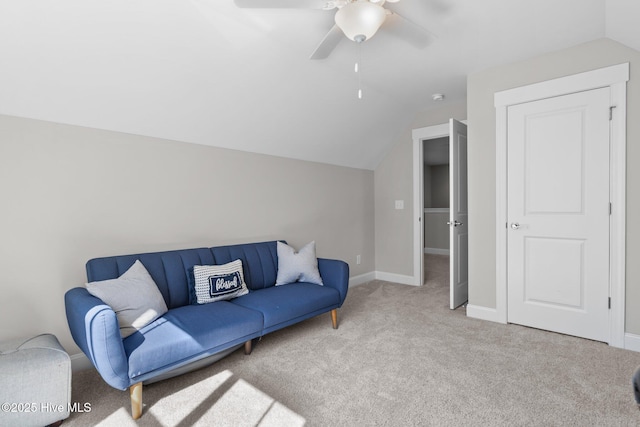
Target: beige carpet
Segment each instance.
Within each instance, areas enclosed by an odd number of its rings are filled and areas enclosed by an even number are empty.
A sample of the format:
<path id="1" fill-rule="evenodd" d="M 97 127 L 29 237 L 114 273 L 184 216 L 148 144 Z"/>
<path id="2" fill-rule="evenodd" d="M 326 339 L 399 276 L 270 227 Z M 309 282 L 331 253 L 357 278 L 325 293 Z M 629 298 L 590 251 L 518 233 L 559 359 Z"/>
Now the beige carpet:
<path id="1" fill-rule="evenodd" d="M 449 285 L 449 276 L 450 272 L 449 267 L 449 255 L 444 255 L 424 254 L 424 278 L 425 284 L 435 288 L 441 288 L 445 293 Z"/>
<path id="2" fill-rule="evenodd" d="M 334 331 L 328 314 L 265 336 L 249 357 L 239 351 L 209 367 L 145 387 L 143 417 L 136 423 L 130 419 L 128 393 L 108 387 L 94 371 L 80 372 L 73 377 L 73 402 L 91 404 L 91 412 L 73 414 L 63 425 L 68 426 L 110 425 L 119 426 L 303 426 L 427 426 L 431 425 L 524 426 L 623 426 L 640 425 L 640 412 L 634 402 L 630 378 L 636 366 L 640 365 L 640 354 L 609 347 L 604 344 L 513 325 L 503 325 L 466 318 L 463 308 L 453 311 L 448 310 L 447 269 L 432 267 L 426 286 L 416 287 L 376 281 L 350 289 L 345 305 L 339 312 L 340 328 Z"/>

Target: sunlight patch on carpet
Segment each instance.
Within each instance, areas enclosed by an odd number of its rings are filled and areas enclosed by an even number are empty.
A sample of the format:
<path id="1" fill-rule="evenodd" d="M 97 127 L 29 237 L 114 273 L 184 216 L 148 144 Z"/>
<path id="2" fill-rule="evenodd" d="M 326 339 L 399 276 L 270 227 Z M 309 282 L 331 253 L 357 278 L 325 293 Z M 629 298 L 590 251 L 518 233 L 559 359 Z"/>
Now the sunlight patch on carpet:
<path id="1" fill-rule="evenodd" d="M 242 379 L 239 379 L 211 408 L 207 414 L 207 418 L 221 421 L 220 425 L 228 425 L 222 420 L 229 420 L 228 426 L 246 425 L 251 426 L 289 426 L 304 425 L 305 419 L 277 402 L 271 397 Z"/>
<path id="2" fill-rule="evenodd" d="M 148 410 L 149 414 L 158 420 L 162 420 L 163 427 L 172 427 L 178 425 L 190 415 L 196 411 L 211 395 L 233 376 L 232 371 L 226 370 L 219 373 L 162 398 Z"/>
<path id="3" fill-rule="evenodd" d="M 136 426 L 136 423 L 131 417 L 130 411 L 126 408 L 122 407 L 108 416 L 102 420 L 97 424 L 98 427 L 119 426 L 123 427 L 128 426 Z"/>
<path id="4" fill-rule="evenodd" d="M 213 421 L 216 426 L 240 426 L 279 427 L 283 426 L 302 427 L 306 423 L 305 419 L 246 381 L 237 377 L 229 370 L 225 370 L 217 374 L 161 398 L 143 413 L 143 418 L 155 420 L 164 427 L 175 427 L 180 425 L 211 426 Z M 105 424 L 112 422 L 119 425 L 127 425 L 132 421 L 128 412 L 123 409 L 105 420 Z"/>

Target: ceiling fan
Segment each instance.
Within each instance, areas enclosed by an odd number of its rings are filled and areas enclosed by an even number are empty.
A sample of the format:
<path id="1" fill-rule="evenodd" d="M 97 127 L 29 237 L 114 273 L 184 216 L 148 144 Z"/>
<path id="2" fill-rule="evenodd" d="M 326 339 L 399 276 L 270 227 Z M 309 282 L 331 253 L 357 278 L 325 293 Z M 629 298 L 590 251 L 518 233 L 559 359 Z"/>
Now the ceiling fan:
<path id="1" fill-rule="evenodd" d="M 400 0 L 245 0 L 234 0 L 237 7 L 244 8 L 279 8 L 331 10 L 337 9 L 335 16 L 335 24 L 329 31 L 311 55 L 310 59 L 323 59 L 328 57 L 344 36 L 357 43 L 361 43 L 371 38 L 381 26 L 417 47 L 422 48 L 429 44 L 432 34 L 428 31 L 394 12 L 382 6 L 386 3 L 395 3 Z"/>

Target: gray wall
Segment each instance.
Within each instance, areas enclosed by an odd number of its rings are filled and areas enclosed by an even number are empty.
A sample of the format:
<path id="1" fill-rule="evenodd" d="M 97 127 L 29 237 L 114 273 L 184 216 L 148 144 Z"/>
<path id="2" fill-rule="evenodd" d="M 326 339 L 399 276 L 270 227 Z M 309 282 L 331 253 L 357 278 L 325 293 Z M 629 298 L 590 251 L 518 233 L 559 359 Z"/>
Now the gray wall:
<path id="1" fill-rule="evenodd" d="M 448 250 L 450 242 L 449 239 L 449 227 L 446 222 L 449 221 L 449 213 L 442 213 L 426 212 L 424 215 L 424 244 L 425 248 L 442 249 Z"/>
<path id="2" fill-rule="evenodd" d="M 636 310 L 640 303 L 640 264 L 636 260 L 640 258 L 640 223 L 634 220 L 640 208 L 640 168 L 635 167 L 640 161 L 640 105 L 640 53 L 608 39 L 602 39 L 520 62 L 475 73 L 468 76 L 468 91 L 467 95 L 469 143 L 468 147 L 469 221 L 469 303 L 478 306 L 496 308 L 495 237 L 495 203 L 496 199 L 495 182 L 495 140 L 496 136 L 494 98 L 494 92 L 630 61 L 631 76 L 627 88 L 627 211 L 626 331 L 640 335 L 640 310 Z"/>
<path id="3" fill-rule="evenodd" d="M 439 165 L 435 166 L 430 166 L 431 172 L 431 180 L 430 184 L 431 188 L 431 206 L 426 206 L 424 207 L 443 208 L 448 208 L 450 203 L 449 198 L 449 165 Z"/>
<path id="4" fill-rule="evenodd" d="M 445 166 L 449 164 L 449 137 L 441 137 L 422 141 L 423 148 L 424 164 L 423 168 L 424 182 L 423 187 L 424 195 L 423 199 L 425 208 L 434 207 L 448 207 L 449 201 L 449 185 L 448 167 Z M 431 198 L 435 196 L 435 203 Z M 432 186 L 435 188 L 432 193 Z M 432 179 L 432 173 L 435 175 Z"/>
<path id="5" fill-rule="evenodd" d="M 424 208 L 449 208 L 449 164 L 444 165 L 424 165 L 424 194 L 429 194 L 429 198 L 424 198 Z M 423 217 L 424 219 L 424 248 L 449 249 L 449 226 L 446 224 L 449 219 L 449 213 L 433 212 L 425 212 Z"/>
<path id="6" fill-rule="evenodd" d="M 48 332 L 54 333 L 71 354 L 80 352 L 72 342 L 66 322 L 63 299 L 65 291 L 85 283 L 84 264 L 90 257 L 258 241 L 281 238 L 298 247 L 312 240 L 316 240 L 318 256 L 343 259 L 350 264 L 352 276 L 374 271 L 374 172 L 125 134 L 4 116 L 0 116 L 0 325 L 0 340 Z M 357 254 L 362 255 L 362 265 L 355 264 Z"/>
<path id="7" fill-rule="evenodd" d="M 432 186 L 431 167 L 423 163 L 423 200 L 424 208 L 432 207 Z"/>
<path id="8" fill-rule="evenodd" d="M 463 121 L 466 117 L 466 102 L 448 104 L 418 113 L 411 126 L 399 134 L 388 153 L 375 170 L 375 239 L 376 271 L 408 276 L 413 276 L 413 192 L 412 129 L 447 123 L 451 117 Z M 404 200 L 404 210 L 398 210 L 394 208 L 394 200 Z"/>

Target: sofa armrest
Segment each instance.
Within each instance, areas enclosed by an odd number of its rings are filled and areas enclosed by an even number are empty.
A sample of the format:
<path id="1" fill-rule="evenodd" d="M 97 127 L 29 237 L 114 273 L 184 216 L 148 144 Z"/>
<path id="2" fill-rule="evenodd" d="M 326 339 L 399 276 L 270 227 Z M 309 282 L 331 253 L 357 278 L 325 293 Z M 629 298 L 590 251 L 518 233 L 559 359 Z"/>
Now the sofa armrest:
<path id="1" fill-rule="evenodd" d="M 344 303 L 348 291 L 349 275 L 349 267 L 346 262 L 339 260 L 318 258 L 318 268 L 323 281 L 324 286 L 332 287 L 338 290 L 340 294 L 341 302 L 340 304 Z"/>
<path id="2" fill-rule="evenodd" d="M 65 305 L 68 324 L 74 341 L 91 361 L 106 382 L 114 388 L 125 390 L 131 385 L 128 373 L 128 361 L 124 349 L 117 318 L 115 312 L 101 300 L 93 296 L 84 288 L 73 288 L 65 293 Z"/>

